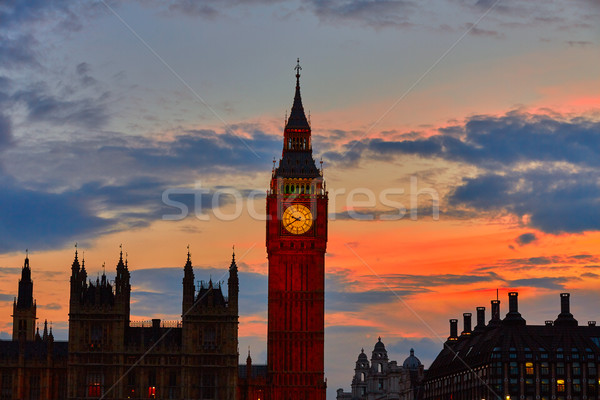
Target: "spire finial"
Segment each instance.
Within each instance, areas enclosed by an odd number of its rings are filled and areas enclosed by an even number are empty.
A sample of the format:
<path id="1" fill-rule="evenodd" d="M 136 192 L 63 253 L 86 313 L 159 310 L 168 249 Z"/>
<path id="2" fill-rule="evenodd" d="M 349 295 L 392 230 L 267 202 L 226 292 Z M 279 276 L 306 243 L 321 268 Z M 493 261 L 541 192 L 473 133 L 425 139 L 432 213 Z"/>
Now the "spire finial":
<path id="1" fill-rule="evenodd" d="M 28 258 L 28 249 L 26 249 L 26 258 Z"/>
<path id="2" fill-rule="evenodd" d="M 232 261 L 235 261 L 235 245 L 232 245 Z"/>
<path id="3" fill-rule="evenodd" d="M 75 258 L 77 261 L 78 253 L 78 244 L 79 243 L 75 242 Z"/>
<path id="4" fill-rule="evenodd" d="M 297 64 L 295 68 L 294 69 L 296 70 L 297 86 L 299 86 L 300 70 L 301 72 L 302 68 L 299 63 L 299 58 L 297 58 Z"/>
<path id="5" fill-rule="evenodd" d="M 102 266 L 103 272 L 103 277 L 105 274 L 105 263 L 104 261 Z"/>
<path id="6" fill-rule="evenodd" d="M 120 247 L 120 261 L 124 260 L 123 259 L 123 247 L 121 242 Z"/>

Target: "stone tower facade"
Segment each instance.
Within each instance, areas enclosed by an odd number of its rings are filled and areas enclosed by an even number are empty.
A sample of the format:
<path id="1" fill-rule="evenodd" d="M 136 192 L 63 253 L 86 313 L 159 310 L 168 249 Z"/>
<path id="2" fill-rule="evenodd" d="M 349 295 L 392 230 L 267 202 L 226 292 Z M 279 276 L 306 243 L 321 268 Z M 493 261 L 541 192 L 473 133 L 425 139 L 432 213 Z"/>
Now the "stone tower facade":
<path id="1" fill-rule="evenodd" d="M 303 109 L 299 81 L 301 67 L 297 65 L 295 96 L 292 109 L 284 130 L 283 151 L 278 167 L 274 168 L 267 200 L 267 216 L 266 243 L 269 267 L 268 296 L 268 334 L 267 355 L 268 375 L 267 380 L 271 400 L 324 400 L 326 387 L 324 376 L 324 266 L 327 238 L 327 210 L 328 198 L 321 170 L 316 167 L 312 154 L 311 128 Z"/>
<path id="2" fill-rule="evenodd" d="M 25 259 L 21 277 L 18 286 L 18 297 L 14 300 L 13 307 L 13 333 L 12 337 L 13 341 L 19 340 L 34 341 L 36 314 L 36 303 L 33 297 L 33 282 L 31 278 L 31 270 L 29 264 L 28 254 Z"/>

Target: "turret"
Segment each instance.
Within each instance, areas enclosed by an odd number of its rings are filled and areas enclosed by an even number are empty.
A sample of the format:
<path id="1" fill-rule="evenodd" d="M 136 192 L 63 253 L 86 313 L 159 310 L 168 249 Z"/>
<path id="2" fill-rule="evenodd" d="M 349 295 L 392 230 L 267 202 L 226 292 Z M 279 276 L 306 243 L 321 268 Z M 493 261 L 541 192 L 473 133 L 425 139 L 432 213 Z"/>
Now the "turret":
<path id="1" fill-rule="evenodd" d="M 128 269 L 127 260 L 123 261 L 123 253 L 121 248 L 120 257 L 118 263 L 116 267 L 115 288 L 115 295 L 129 298 L 131 289 L 130 282 L 130 273 Z"/>
<path id="2" fill-rule="evenodd" d="M 46 319 L 44 322 L 44 327 L 42 339 L 45 341 L 48 339 L 48 323 Z"/>
<path id="3" fill-rule="evenodd" d="M 388 356 L 387 351 L 384 344 L 381 340 L 380 336 L 374 347 L 372 354 L 371 363 L 371 367 L 375 373 L 381 373 L 387 370 L 388 360 Z"/>
<path id="4" fill-rule="evenodd" d="M 235 253 L 233 252 L 232 256 L 232 260 L 229 269 L 228 290 L 229 306 L 237 315 L 238 303 L 239 286 L 238 269 L 235 260 Z"/>
<path id="5" fill-rule="evenodd" d="M 31 278 L 31 271 L 27 252 L 23 267 L 21 272 L 22 274 L 18 284 L 18 296 L 14 299 L 13 306 L 13 340 L 20 340 L 33 341 L 35 336 L 36 304 L 33 298 L 33 282 Z"/>
<path id="6" fill-rule="evenodd" d="M 352 389 L 352 394 L 353 398 L 361 398 L 366 395 L 367 383 L 367 379 L 369 375 L 370 369 L 370 364 L 367 356 L 364 352 L 364 349 L 362 349 L 357 359 L 355 366 L 355 374 L 353 378 L 351 387 Z"/>
<path id="7" fill-rule="evenodd" d="M 250 352 L 250 347 L 248 347 L 248 354 L 246 362 L 246 377 L 248 380 L 249 382 L 252 377 L 252 360 Z"/>
<path id="8" fill-rule="evenodd" d="M 184 267 L 183 290 L 182 315 L 186 315 L 191 309 L 194 303 L 195 293 L 195 288 L 194 284 L 195 280 L 191 259 L 191 256 L 188 245 L 187 259 L 186 263 Z"/>

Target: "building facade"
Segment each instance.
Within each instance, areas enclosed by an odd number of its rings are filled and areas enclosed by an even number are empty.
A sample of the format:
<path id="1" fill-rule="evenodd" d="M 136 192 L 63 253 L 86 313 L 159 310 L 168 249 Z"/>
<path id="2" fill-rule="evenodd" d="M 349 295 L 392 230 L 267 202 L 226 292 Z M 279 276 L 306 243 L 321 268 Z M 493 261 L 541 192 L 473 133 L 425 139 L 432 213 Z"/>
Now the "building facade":
<path id="1" fill-rule="evenodd" d="M 128 265 L 121 251 L 113 284 L 104 273 L 94 281 L 88 279 L 84 261 L 79 262 L 77 250 L 71 268 L 68 342 L 55 342 L 52 333 L 45 324 L 43 336 L 38 333 L 31 336 L 36 317 L 35 304 L 28 256 L 25 261 L 19 286 L 19 297 L 15 300 L 13 310 L 13 341 L 0 341 L 0 399 L 52 400 L 105 398 L 103 399 L 236 399 L 238 395 L 238 305 L 239 281 L 235 255 L 229 268 L 228 298 L 219 284 L 201 282 L 197 288 L 189 251 L 184 269 L 182 312 L 182 321 L 165 323 L 158 319 L 145 322 L 130 322 L 130 303 L 131 289 Z"/>
<path id="2" fill-rule="evenodd" d="M 327 208 L 328 198 L 321 170 L 316 167 L 312 154 L 311 128 L 303 109 L 299 81 L 301 67 L 297 65 L 295 98 L 284 131 L 282 156 L 277 167 L 273 169 L 266 207 L 267 212 L 266 244 L 269 264 L 268 292 L 267 383 L 270 389 L 269 398 L 273 400 L 325 400 L 324 354 L 324 264 L 327 240 Z"/>
<path id="3" fill-rule="evenodd" d="M 26 256 L 18 286 L 18 295 L 13 304 L 13 332 L 12 341 L 0 341 L 0 400 L 27 399 L 65 399 L 67 395 L 67 357 L 68 351 L 66 342 L 55 342 L 52 331 L 52 327 L 48 328 L 48 322 L 44 322 L 43 335 L 36 328 L 36 302 L 33 296 L 33 284 L 28 256 Z"/>
<path id="4" fill-rule="evenodd" d="M 267 387 L 267 365 L 253 365 L 249 349 L 245 365 L 239 365 L 238 384 L 238 392 L 239 390 L 238 400 L 264 400 L 266 397 L 268 392 Z"/>
<path id="5" fill-rule="evenodd" d="M 352 380 L 350 392 L 344 392 L 341 388 L 337 390 L 336 400 L 413 400 L 422 398 L 422 391 L 421 384 L 424 377 L 424 367 L 418 358 L 414 356 L 414 350 L 410 349 L 410 355 L 401 366 L 395 361 L 390 361 L 384 343 L 379 338 L 373 349 L 370 361 L 362 348 L 355 365 L 354 374 Z"/>
<path id="6" fill-rule="evenodd" d="M 581 327 L 570 311 L 570 297 L 567 292 L 560 295 L 561 311 L 556 319 L 547 321 L 544 325 L 528 325 L 518 310 L 518 294 L 512 291 L 509 295 L 509 310 L 504 319 L 500 319 L 500 301 L 492 300 L 492 318 L 486 326 L 484 307 L 477 307 L 477 325 L 471 330 L 471 313 L 464 313 L 464 329 L 459 336 L 456 318 L 450 321 L 450 335 L 443 348 L 427 372 L 424 386 L 426 399 L 436 400 L 447 399 L 460 400 L 480 399 L 571 400 L 598 399 L 600 394 L 598 369 L 600 365 L 600 329 L 593 320 Z"/>

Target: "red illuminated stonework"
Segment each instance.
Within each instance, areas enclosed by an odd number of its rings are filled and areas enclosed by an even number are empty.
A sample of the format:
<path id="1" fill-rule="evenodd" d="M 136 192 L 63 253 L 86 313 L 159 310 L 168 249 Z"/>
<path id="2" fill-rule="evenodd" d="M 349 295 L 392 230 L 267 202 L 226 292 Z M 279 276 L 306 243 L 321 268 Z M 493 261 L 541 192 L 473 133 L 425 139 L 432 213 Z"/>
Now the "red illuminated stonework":
<path id="1" fill-rule="evenodd" d="M 296 88 L 293 106 L 285 127 L 282 157 L 273 172 L 267 202 L 267 213 L 266 242 L 269 264 L 268 311 L 268 384 L 271 400 L 324 400 L 326 389 L 324 374 L 324 262 L 327 240 L 327 208 L 328 198 L 321 170 L 316 167 L 312 154 L 311 128 L 303 109 L 299 87 L 300 68 L 299 64 L 296 68 Z"/>

